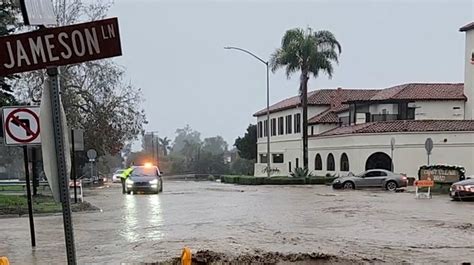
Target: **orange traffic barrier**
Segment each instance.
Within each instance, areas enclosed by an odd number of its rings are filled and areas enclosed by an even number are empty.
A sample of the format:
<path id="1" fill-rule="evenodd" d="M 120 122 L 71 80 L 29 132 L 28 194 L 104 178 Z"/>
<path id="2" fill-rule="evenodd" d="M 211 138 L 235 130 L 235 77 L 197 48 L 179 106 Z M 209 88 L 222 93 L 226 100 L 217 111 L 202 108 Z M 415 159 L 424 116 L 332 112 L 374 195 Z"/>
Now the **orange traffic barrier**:
<path id="1" fill-rule="evenodd" d="M 434 185 L 434 181 L 430 180 L 416 180 L 414 183 L 415 186 L 418 187 L 433 187 Z"/>
<path id="2" fill-rule="evenodd" d="M 0 265 L 10 265 L 9 261 L 7 257 L 0 257 Z"/>
<path id="3" fill-rule="evenodd" d="M 186 247 L 184 247 L 182 252 L 181 259 L 181 264 L 184 265 L 191 265 L 192 263 L 192 252 L 190 248 Z"/>

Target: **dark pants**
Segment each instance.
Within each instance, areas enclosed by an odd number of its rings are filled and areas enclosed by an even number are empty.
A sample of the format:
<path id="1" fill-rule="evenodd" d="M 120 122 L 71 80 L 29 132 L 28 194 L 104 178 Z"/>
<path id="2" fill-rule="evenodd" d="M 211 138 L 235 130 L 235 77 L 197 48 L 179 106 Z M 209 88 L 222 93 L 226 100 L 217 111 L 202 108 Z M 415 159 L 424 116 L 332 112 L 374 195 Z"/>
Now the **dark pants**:
<path id="1" fill-rule="evenodd" d="M 121 178 L 122 189 L 122 193 L 125 194 L 126 193 L 125 186 L 126 179 L 125 178 Z"/>

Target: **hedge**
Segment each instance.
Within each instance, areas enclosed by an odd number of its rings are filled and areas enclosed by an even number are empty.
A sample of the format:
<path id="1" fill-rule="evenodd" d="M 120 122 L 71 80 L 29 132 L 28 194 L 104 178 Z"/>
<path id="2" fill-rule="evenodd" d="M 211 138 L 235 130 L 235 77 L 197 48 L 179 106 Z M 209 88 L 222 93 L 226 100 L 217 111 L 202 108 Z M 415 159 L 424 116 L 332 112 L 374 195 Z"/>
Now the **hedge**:
<path id="1" fill-rule="evenodd" d="M 221 178 L 221 182 L 224 183 L 236 184 L 245 185 L 301 185 L 310 184 L 323 185 L 333 183 L 331 182 L 336 178 L 332 177 L 321 177 L 301 178 L 283 177 L 285 176 L 279 177 L 264 177 L 244 176 L 230 175 L 226 175 Z"/>

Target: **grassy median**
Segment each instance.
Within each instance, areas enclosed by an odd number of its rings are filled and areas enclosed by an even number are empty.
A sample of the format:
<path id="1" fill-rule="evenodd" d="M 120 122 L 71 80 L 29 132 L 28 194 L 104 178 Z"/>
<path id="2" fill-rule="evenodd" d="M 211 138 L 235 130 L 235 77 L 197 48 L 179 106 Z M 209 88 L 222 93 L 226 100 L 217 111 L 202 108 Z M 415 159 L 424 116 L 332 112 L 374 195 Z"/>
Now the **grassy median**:
<path id="1" fill-rule="evenodd" d="M 27 197 L 24 195 L 4 195 L 0 194 L 0 215 L 23 215 L 28 214 L 28 210 Z M 42 214 L 55 213 L 62 212 L 61 204 L 55 202 L 52 196 L 37 195 L 33 197 L 33 212 Z M 83 203 L 71 204 L 71 209 L 73 212 L 86 211 L 100 210 L 94 206 L 87 202 L 81 202 Z"/>

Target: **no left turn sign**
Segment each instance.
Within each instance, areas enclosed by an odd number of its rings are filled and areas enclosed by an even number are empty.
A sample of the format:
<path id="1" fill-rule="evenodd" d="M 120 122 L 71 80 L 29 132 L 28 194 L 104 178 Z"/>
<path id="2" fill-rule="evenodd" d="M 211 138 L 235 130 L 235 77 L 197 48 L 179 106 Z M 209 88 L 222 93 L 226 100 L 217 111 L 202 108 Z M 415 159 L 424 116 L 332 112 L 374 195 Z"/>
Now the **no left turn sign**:
<path id="1" fill-rule="evenodd" d="M 18 107 L 7 107 L 3 108 L 3 127 L 5 142 L 6 145 L 36 145 L 41 144 L 40 129 L 39 122 L 39 118 L 40 110 L 38 106 L 20 106 Z"/>

